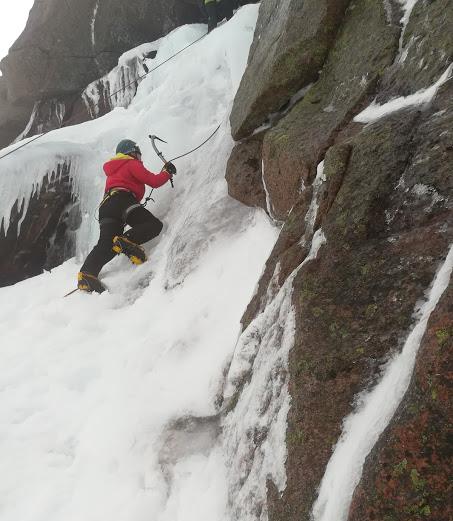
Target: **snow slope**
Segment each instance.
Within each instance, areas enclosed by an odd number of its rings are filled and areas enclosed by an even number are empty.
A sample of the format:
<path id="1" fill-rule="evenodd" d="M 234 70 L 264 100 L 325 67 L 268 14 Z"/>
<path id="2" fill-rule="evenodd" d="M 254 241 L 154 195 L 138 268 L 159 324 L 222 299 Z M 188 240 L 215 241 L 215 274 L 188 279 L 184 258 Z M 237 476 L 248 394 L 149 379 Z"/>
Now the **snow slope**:
<path id="1" fill-rule="evenodd" d="M 278 232 L 263 212 L 246 208 L 228 197 L 224 177 L 226 161 L 232 146 L 228 121 L 232 101 L 244 69 L 256 21 L 258 5 L 242 7 L 232 20 L 143 80 L 129 109 L 118 108 L 98 120 L 53 132 L 2 161 L 0 208 L 7 223 L 15 197 L 30 198 L 30 190 L 57 161 L 70 160 L 84 216 L 78 236 L 78 257 L 52 271 L 0 291 L 0 357 L 3 365 L 0 374 L 0 520 L 5 521 L 146 521 L 188 521 L 204 519 L 220 521 L 228 518 L 227 492 L 228 482 L 224 456 L 215 435 L 216 397 L 222 386 L 240 329 L 240 319 Z M 144 152 L 145 164 L 155 171 L 161 168 L 146 135 L 154 133 L 170 142 L 162 150 L 171 158 L 204 140 L 219 122 L 221 129 L 203 149 L 179 161 L 174 191 L 168 185 L 155 192 L 156 203 L 149 207 L 166 225 L 160 238 L 146 245 L 151 261 L 137 268 L 118 257 L 103 272 L 103 281 L 111 290 L 101 295 L 74 294 L 64 301 L 61 296 L 73 287 L 80 262 L 97 238 L 97 224 L 93 217 L 103 189 L 102 163 L 112 155 L 116 142 L 125 137 L 137 140 Z M 158 63 L 203 34 L 203 24 L 181 27 L 158 42 Z M 204 434 L 192 438 L 186 418 L 215 418 L 198 424 Z"/>

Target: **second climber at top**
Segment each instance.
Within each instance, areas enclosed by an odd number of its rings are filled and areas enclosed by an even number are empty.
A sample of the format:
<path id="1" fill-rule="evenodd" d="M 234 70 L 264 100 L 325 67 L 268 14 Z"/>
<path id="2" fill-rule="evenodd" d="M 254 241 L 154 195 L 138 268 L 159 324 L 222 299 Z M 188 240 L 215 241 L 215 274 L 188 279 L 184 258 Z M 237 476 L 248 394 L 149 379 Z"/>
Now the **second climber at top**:
<path id="1" fill-rule="evenodd" d="M 124 254 L 135 264 L 141 264 L 147 260 L 146 253 L 140 245 L 158 236 L 163 228 L 162 222 L 140 204 L 145 192 L 145 185 L 155 188 L 159 188 L 172 179 L 176 172 L 175 166 L 169 162 L 165 164 L 161 172 L 157 174 L 148 171 L 144 166 L 141 160 L 141 150 L 133 140 L 125 139 L 118 144 L 115 157 L 104 164 L 104 171 L 107 177 L 104 197 L 99 208 L 100 237 L 97 243 L 87 257 L 78 274 L 78 290 L 101 293 L 106 289 L 98 278 L 99 273 L 104 265 L 113 259 L 117 254 Z M 124 229 L 127 224 L 131 227 L 125 234 Z"/>

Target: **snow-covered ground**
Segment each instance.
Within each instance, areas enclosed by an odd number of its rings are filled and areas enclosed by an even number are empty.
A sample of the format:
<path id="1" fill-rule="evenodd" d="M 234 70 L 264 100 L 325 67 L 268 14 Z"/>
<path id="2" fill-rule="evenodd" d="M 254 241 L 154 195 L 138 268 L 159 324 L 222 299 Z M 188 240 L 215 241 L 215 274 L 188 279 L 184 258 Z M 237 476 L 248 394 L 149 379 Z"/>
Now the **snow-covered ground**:
<path id="1" fill-rule="evenodd" d="M 118 108 L 99 120 L 52 132 L 2 161 L 0 209 L 8 224 L 11 207 L 17 196 L 29 199 L 30 191 L 59 160 L 70 160 L 84 219 L 78 235 L 78 256 L 50 272 L 0 290 L 0 464 L 0 520 L 5 521 L 146 521 L 227 520 L 227 475 L 224 455 L 209 423 L 200 422 L 199 429 L 206 431 L 194 442 L 187 424 L 187 417 L 210 417 L 217 414 L 215 400 L 222 387 L 240 330 L 240 320 L 278 233 L 263 211 L 248 209 L 228 197 L 224 178 L 226 161 L 232 148 L 228 119 L 232 101 L 244 69 L 259 7 L 255 5 L 241 8 L 233 19 L 142 81 L 129 109 Z M 62 295 L 73 288 L 80 261 L 97 239 L 97 224 L 93 217 L 103 190 L 102 163 L 113 155 L 116 143 L 123 138 L 137 139 L 143 151 L 145 164 L 154 171 L 161 169 L 147 136 L 152 132 L 170 143 L 161 147 L 168 157 L 176 156 L 202 142 L 220 122 L 222 128 L 204 148 L 176 163 L 178 170 L 174 190 L 168 185 L 154 192 L 156 203 L 149 207 L 166 225 L 160 238 L 146 245 L 151 261 L 137 268 L 124 259 L 115 259 L 101 274 L 110 291 L 98 296 L 76 293 L 63 301 Z M 158 42 L 156 64 L 205 33 L 204 24 L 181 27 Z"/>

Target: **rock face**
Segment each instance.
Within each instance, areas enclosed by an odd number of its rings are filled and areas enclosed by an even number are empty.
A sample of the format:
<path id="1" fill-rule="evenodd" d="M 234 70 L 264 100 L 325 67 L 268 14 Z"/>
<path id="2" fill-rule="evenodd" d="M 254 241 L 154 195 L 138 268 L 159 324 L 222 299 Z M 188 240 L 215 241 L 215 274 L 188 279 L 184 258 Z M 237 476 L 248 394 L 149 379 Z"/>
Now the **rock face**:
<path id="1" fill-rule="evenodd" d="M 232 134 L 235 139 L 241 139 L 245 137 L 266 120 L 271 113 L 276 112 L 287 102 L 296 91 L 317 79 L 329 49 L 334 40 L 336 31 L 349 0 L 286 0 L 282 2 L 274 0 L 262 3 L 256 28 L 254 41 L 250 51 L 248 67 L 242 79 L 231 117 Z"/>
<path id="2" fill-rule="evenodd" d="M 181 24 L 201 21 L 201 12 L 197 4 L 178 0 L 163 2 L 136 1 L 131 4 L 117 0 L 107 2 L 103 0 L 68 0 L 64 2 L 57 0 L 36 0 L 31 11 L 25 30 L 11 48 L 9 54 L 1 61 L 0 66 L 4 77 L 0 91 L 9 107 L 16 107 L 0 114 L 1 147 L 7 144 L 18 135 L 17 128 L 24 129 L 35 102 L 46 102 L 52 99 L 56 102 L 66 102 L 66 112 L 71 111 L 71 97 L 76 97 L 90 83 L 109 72 L 117 63 L 118 57 L 126 51 L 144 42 L 155 40 Z"/>
<path id="3" fill-rule="evenodd" d="M 17 106 L 8 102 L 7 97 L 7 86 L 4 78 L 0 76 L 0 147 L 1 147 L 9 143 L 22 132 L 29 117 L 33 106 L 33 104 L 26 104 Z"/>
<path id="4" fill-rule="evenodd" d="M 80 224 L 81 218 L 79 208 L 72 194 L 72 180 L 70 176 L 71 165 L 63 163 L 45 177 L 41 186 L 33 194 L 26 211 L 23 204 L 16 204 L 12 211 L 10 223 L 7 232 L 2 220 L 0 231 L 0 287 L 10 285 L 29 277 L 42 273 L 43 269 L 51 269 L 75 255 L 75 234 Z"/>
<path id="5" fill-rule="evenodd" d="M 409 95 L 433 85 L 448 69 L 453 57 L 452 44 L 453 13 L 446 0 L 417 1 L 412 11 L 403 12 L 398 1 L 353 0 L 332 14 L 330 37 L 303 43 L 310 31 L 300 31 L 301 50 L 294 60 L 302 59 L 305 50 L 320 59 L 310 74 L 300 64 L 295 70 L 281 57 L 291 52 L 296 30 L 306 26 L 316 33 L 328 2 L 298 3 L 300 10 L 313 6 L 302 23 L 290 1 L 275 7 L 273 0 L 263 0 L 248 66 L 236 98 L 231 117 L 233 136 L 241 140 L 233 151 L 227 174 L 231 194 L 250 205 L 250 194 L 266 186 L 270 213 L 283 227 L 242 323 L 244 328 L 263 311 L 269 300 L 265 297 L 299 268 L 293 284 L 293 304 L 296 314 L 295 342 L 291 351 L 288 370 L 291 401 L 287 431 L 286 487 L 281 495 L 269 481 L 267 506 L 270 521 L 309 521 L 326 466 L 342 430 L 343 419 L 353 411 L 354 397 L 380 379 L 382 364 L 400 350 L 414 323 L 413 314 L 453 242 L 453 131 L 453 83 L 450 78 L 437 90 L 431 102 L 397 110 L 365 126 L 353 118 L 374 100 L 381 104 L 395 97 Z M 451 436 L 451 415 L 447 406 L 449 395 L 448 351 L 451 337 L 453 295 L 450 285 L 433 317 L 418 356 L 416 374 L 395 417 L 364 464 L 363 479 L 356 492 L 349 516 L 350 520 L 402 521 L 428 517 L 442 521 L 452 518 L 448 504 L 448 441 Z M 309 254 L 312 233 L 322 229 L 327 241 L 316 258 L 299 267 Z M 237 158 L 245 154 L 248 162 L 262 168 L 251 177 Z M 266 120 L 268 128 L 260 131 L 260 146 L 254 146 L 254 133 Z M 253 93 L 252 82 L 258 71 L 264 83 Z M 296 99 L 276 115 L 283 102 L 296 95 Z M 293 77 L 282 90 L 280 78 Z M 285 27 L 284 36 L 276 39 L 277 28 Z M 305 92 L 297 91 L 312 81 L 313 85 Z"/>
<path id="6" fill-rule="evenodd" d="M 90 84 L 81 92 L 75 95 L 58 97 L 36 102 L 28 124 L 20 136 L 23 138 L 64 126 L 69 126 L 102 116 L 118 106 L 127 107 L 134 97 L 142 78 L 147 71 L 145 61 L 148 53 L 144 51 L 127 59 L 121 59 L 122 63 L 115 67 L 108 73 Z"/>
<path id="7" fill-rule="evenodd" d="M 261 156 L 263 134 L 253 137 L 235 148 L 229 159 L 227 179 L 229 195 L 235 198 L 245 205 L 253 207 L 262 207 L 265 211 L 267 206 L 266 199 L 265 188 L 262 181 L 261 165 L 257 158 Z"/>
<path id="8" fill-rule="evenodd" d="M 418 360 L 410 387 L 393 420 L 368 458 L 362 481 L 354 496 L 349 519 L 353 521 L 366 519 L 375 520 L 387 519 L 396 521 L 414 519 L 433 519 L 441 521 L 451 520 L 453 514 L 453 507 L 451 499 L 451 487 L 447 478 L 451 471 L 451 457 L 452 449 L 451 430 L 444 427 L 453 424 L 451 404 L 453 399 L 452 385 L 453 325 L 453 284 L 451 284 L 431 318 L 420 352 Z"/>
<path id="9" fill-rule="evenodd" d="M 316 166 L 321 160 L 339 132 L 361 108 L 386 66 L 392 63 L 399 38 L 395 26 L 387 22 L 382 4 L 374 2 L 360 2 L 351 6 L 347 12 L 320 79 L 299 103 L 273 128 L 265 135 L 264 146 L 265 178 L 276 215 L 280 219 L 285 218 L 297 199 L 298 189 L 302 181 L 308 185 L 314 178 Z M 283 176 L 283 185 L 289 185 L 290 190 L 281 190 Z M 351 48 L 356 49 L 360 47 L 360 52 L 351 54 Z"/>

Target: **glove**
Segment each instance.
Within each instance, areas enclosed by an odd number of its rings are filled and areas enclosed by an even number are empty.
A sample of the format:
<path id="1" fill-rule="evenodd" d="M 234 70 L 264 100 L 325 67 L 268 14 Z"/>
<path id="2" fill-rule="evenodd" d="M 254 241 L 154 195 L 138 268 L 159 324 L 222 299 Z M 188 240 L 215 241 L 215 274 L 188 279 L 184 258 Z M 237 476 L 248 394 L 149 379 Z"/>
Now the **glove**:
<path id="1" fill-rule="evenodd" d="M 177 170 L 174 164 L 170 162 L 166 162 L 164 166 L 164 170 L 171 176 L 172 176 L 176 175 L 177 171 Z"/>

